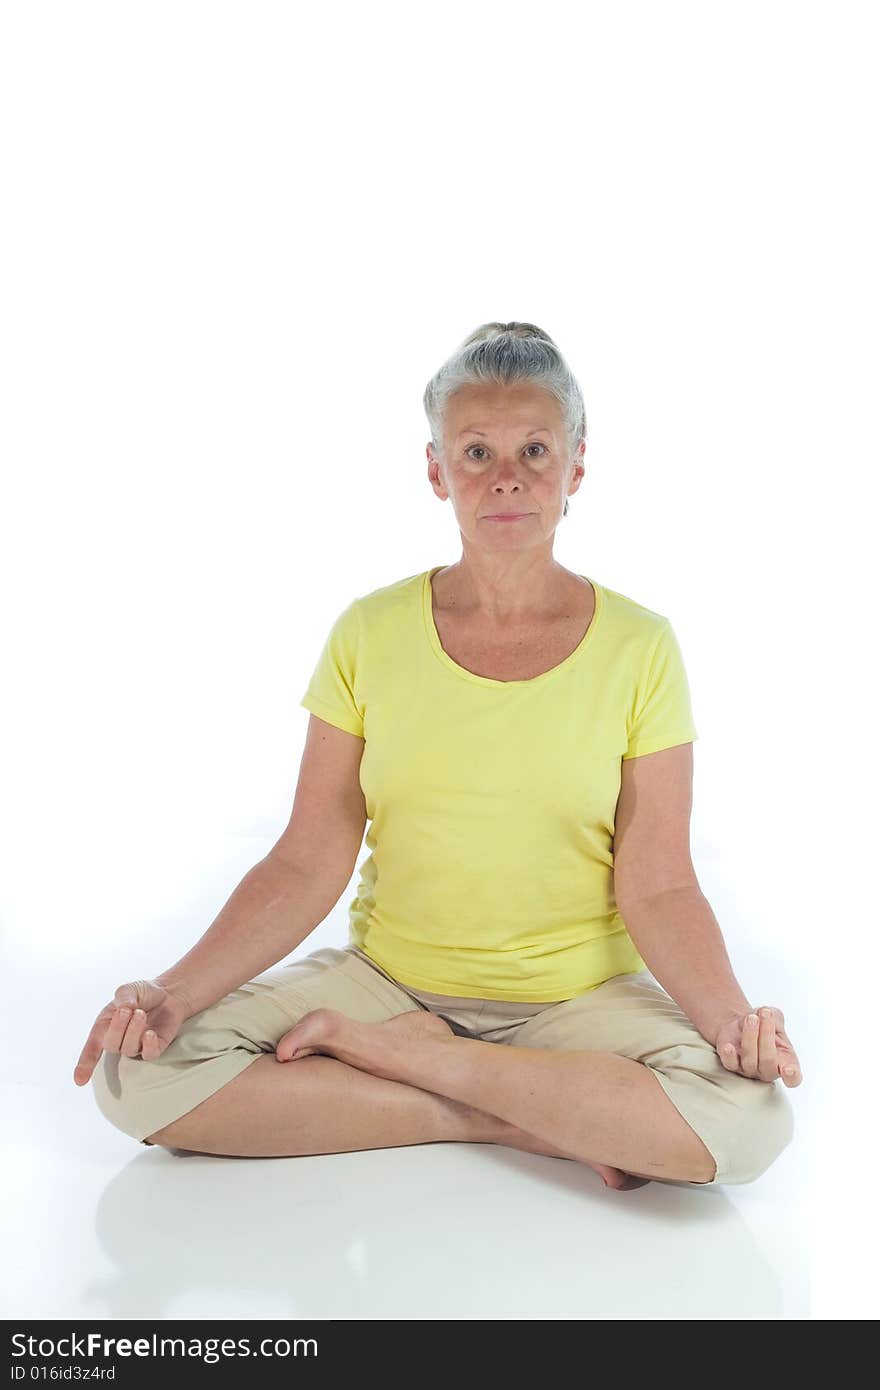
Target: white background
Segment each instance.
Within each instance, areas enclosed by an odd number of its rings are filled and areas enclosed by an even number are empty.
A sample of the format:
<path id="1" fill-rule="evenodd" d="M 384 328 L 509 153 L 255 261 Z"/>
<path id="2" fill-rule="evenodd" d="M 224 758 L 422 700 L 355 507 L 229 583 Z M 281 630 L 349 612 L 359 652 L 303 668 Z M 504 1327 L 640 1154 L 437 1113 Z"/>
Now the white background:
<path id="1" fill-rule="evenodd" d="M 2 15 L 2 518 L 2 920 L 8 996 L 5 1080 L 63 1088 L 70 1114 L 91 1104 L 70 1079 L 85 1033 L 119 982 L 165 970 L 203 933 L 243 875 L 278 839 L 289 815 L 308 715 L 298 704 L 331 622 L 351 598 L 461 554 L 453 513 L 428 485 L 423 388 L 447 356 L 484 320 L 531 320 L 553 336 L 583 386 L 587 415 L 586 477 L 556 535 L 556 559 L 672 618 L 688 667 L 697 727 L 693 859 L 747 995 L 782 1008 L 805 1073 L 796 1093 L 814 1318 L 872 1317 L 864 1212 L 874 1207 L 876 886 L 878 217 L 875 6 L 855 3 L 706 3 L 339 5 L 154 3 L 7 4 Z M 306 946 L 344 942 L 347 894 Z"/>

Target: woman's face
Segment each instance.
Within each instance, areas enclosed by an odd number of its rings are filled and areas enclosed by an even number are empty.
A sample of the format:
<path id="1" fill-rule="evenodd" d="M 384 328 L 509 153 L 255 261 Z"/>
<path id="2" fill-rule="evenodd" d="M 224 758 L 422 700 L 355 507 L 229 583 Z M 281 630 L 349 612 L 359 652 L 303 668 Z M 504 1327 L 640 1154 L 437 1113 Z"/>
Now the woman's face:
<path id="1" fill-rule="evenodd" d="M 465 386 L 449 398 L 444 422 L 443 451 L 439 458 L 428 443 L 428 477 L 438 498 L 451 500 L 462 536 L 473 543 L 493 550 L 526 547 L 552 536 L 561 517 L 566 498 L 577 490 L 584 475 L 585 441 L 580 442 L 574 460 L 569 453 L 563 415 L 556 398 L 538 386 L 522 384 Z M 522 519 L 506 521 L 495 520 L 498 514 L 523 514 Z"/>

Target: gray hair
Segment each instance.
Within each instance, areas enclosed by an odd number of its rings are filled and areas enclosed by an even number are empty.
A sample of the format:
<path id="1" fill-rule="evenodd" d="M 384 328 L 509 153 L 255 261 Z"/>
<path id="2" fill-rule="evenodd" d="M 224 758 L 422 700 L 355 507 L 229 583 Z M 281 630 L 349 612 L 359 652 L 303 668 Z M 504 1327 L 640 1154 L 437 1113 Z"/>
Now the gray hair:
<path id="1" fill-rule="evenodd" d="M 462 386 L 491 383 L 503 385 L 526 381 L 544 389 L 555 397 L 563 413 L 568 448 L 573 458 L 581 440 L 587 437 L 584 401 L 580 387 L 553 340 L 535 324 L 490 322 L 482 325 L 470 334 L 430 380 L 424 392 L 423 403 L 432 434 L 431 443 L 436 453 L 443 453 L 443 425 L 447 403 L 451 395 Z M 569 511 L 567 498 L 563 515 Z"/>

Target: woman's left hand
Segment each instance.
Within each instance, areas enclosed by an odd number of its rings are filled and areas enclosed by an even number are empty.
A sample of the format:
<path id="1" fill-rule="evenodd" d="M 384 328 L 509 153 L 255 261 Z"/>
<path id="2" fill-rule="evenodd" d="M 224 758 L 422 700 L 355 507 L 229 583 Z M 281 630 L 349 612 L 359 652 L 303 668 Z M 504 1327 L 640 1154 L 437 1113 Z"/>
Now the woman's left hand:
<path id="1" fill-rule="evenodd" d="M 784 1028 L 784 1017 L 781 1010 L 773 1006 L 764 1006 L 747 1014 L 740 1015 L 722 1024 L 715 1039 L 714 1046 L 725 1068 L 753 1079 L 772 1082 L 780 1076 L 786 1086 L 795 1087 L 801 1083 L 802 1075 L 798 1059 Z"/>

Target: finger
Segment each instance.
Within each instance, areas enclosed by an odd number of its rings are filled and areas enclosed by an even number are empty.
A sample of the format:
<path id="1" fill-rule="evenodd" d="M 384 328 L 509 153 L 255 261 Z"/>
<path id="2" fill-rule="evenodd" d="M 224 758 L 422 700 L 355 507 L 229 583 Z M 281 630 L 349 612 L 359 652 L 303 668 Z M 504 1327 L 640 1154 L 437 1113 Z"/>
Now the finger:
<path id="1" fill-rule="evenodd" d="M 146 1025 L 146 1015 L 143 1009 L 138 1008 L 134 1012 L 125 1033 L 121 1051 L 126 1057 L 136 1057 L 140 1052 L 142 1036 Z"/>
<path id="2" fill-rule="evenodd" d="M 757 1050 L 757 1072 L 758 1078 L 767 1082 L 773 1082 L 779 1074 L 779 1063 L 777 1053 L 775 1011 L 769 1008 L 760 1010 L 760 1020 Z"/>
<path id="3" fill-rule="evenodd" d="M 85 1084 L 90 1078 L 95 1066 L 103 1051 L 103 1039 L 107 1026 L 107 1016 L 101 1016 L 94 1024 L 84 1045 L 77 1063 L 74 1069 L 74 1079 L 77 1084 Z"/>
<path id="4" fill-rule="evenodd" d="M 739 1071 L 739 1058 L 736 1046 L 732 1043 L 725 1043 L 720 1050 L 720 1058 L 723 1064 L 728 1070 L 735 1071 Z"/>
<path id="5" fill-rule="evenodd" d="M 744 1074 L 752 1078 L 757 1075 L 758 1057 L 758 1042 L 759 1022 L 757 1014 L 752 1013 L 746 1016 L 742 1026 L 741 1053 L 741 1068 Z"/>
<path id="6" fill-rule="evenodd" d="M 131 1009 L 127 1007 L 115 1007 L 104 1040 L 103 1046 L 105 1051 L 117 1053 L 121 1050 L 121 1046 L 131 1015 Z"/>
<path id="7" fill-rule="evenodd" d="M 780 1074 L 785 1084 L 789 1086 L 798 1086 L 802 1080 L 801 1068 L 794 1050 L 789 1046 L 777 1049 L 780 1054 Z"/>

